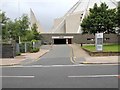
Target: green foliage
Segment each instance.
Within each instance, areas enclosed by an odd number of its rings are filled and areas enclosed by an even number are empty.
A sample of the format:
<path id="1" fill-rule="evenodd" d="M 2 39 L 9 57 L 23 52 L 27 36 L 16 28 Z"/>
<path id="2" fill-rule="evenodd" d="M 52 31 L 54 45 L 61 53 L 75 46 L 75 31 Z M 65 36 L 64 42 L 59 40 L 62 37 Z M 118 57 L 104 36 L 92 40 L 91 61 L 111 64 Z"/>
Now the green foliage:
<path id="1" fill-rule="evenodd" d="M 0 23 L 2 23 L 2 39 L 6 39 L 6 41 L 9 37 L 9 34 L 6 28 L 7 26 L 7 21 L 10 19 L 6 17 L 5 12 L 2 12 L 0 9 L 1 14 L 0 12 Z"/>
<path id="2" fill-rule="evenodd" d="M 32 31 L 31 30 L 28 30 L 25 32 L 25 36 L 21 38 L 23 38 L 23 41 L 31 41 L 34 37 L 34 35 Z"/>
<path id="3" fill-rule="evenodd" d="M 38 41 L 34 39 L 30 42 L 36 42 Z"/>
<path id="4" fill-rule="evenodd" d="M 19 36 L 22 43 L 23 42 L 35 40 L 39 40 L 40 38 L 39 33 L 37 31 L 37 26 L 38 25 L 34 24 L 33 25 L 30 30 L 30 26 L 29 28 L 30 24 L 28 16 L 25 14 L 24 14 L 18 19 L 13 20 L 13 21 L 6 17 L 5 12 L 1 12 L 3 13 L 0 13 L 1 24 L 2 23 L 5 25 L 3 26 L 2 27 L 2 39 L 5 41 L 9 41 L 10 39 L 15 40 L 18 44 L 19 42 Z"/>
<path id="5" fill-rule="evenodd" d="M 30 52 L 33 47 L 32 43 L 30 42 L 31 43 L 27 43 L 27 52 Z"/>
<path id="6" fill-rule="evenodd" d="M 28 16 L 25 14 L 24 14 L 17 20 L 19 23 L 19 27 L 21 40 L 22 42 L 26 41 L 30 41 L 33 36 L 32 37 L 32 33 L 29 29 L 29 26 L 30 24 Z"/>
<path id="7" fill-rule="evenodd" d="M 103 52 L 120 52 L 119 47 L 120 49 L 120 44 L 104 44 L 103 47 Z M 87 49 L 88 51 L 95 52 L 96 50 L 96 49 L 95 45 L 85 45 L 81 48 Z"/>
<path id="8" fill-rule="evenodd" d="M 25 14 L 24 14 L 19 18 L 18 22 L 19 20 L 19 23 L 20 27 L 19 25 L 22 36 L 26 35 L 25 34 L 25 31 L 28 30 L 29 26 L 30 23 L 27 15 Z"/>
<path id="9" fill-rule="evenodd" d="M 25 53 L 25 47 L 24 43 L 21 43 L 20 46 L 20 51 L 21 53 Z"/>
<path id="10" fill-rule="evenodd" d="M 99 6 L 96 5 L 98 4 L 93 5 L 95 6 L 88 11 L 90 12 L 89 15 L 86 17 L 85 17 L 81 25 L 82 29 L 83 29 L 83 33 L 89 33 L 94 34 L 98 32 L 101 33 L 99 32 L 110 33 L 115 33 L 116 21 L 115 23 L 116 15 L 116 9 L 108 9 L 108 6 L 104 3 L 103 3 Z"/>
<path id="11" fill-rule="evenodd" d="M 118 4 L 117 13 L 117 17 L 118 25 L 120 28 L 120 1 Z"/>
<path id="12" fill-rule="evenodd" d="M 116 22 L 117 20 L 117 27 L 119 27 L 119 31 L 118 31 L 120 34 L 120 1 L 118 4 L 117 11 L 117 15 L 116 20 L 117 18 Z"/>
<path id="13" fill-rule="evenodd" d="M 34 37 L 33 35 L 33 39 L 38 40 L 40 39 L 40 35 L 37 31 L 37 27 L 38 28 L 36 24 L 33 24 L 32 29 L 31 27 Z"/>
<path id="14" fill-rule="evenodd" d="M 5 12 L 4 12 L 0 10 L 0 22 L 4 24 L 10 19 L 6 17 Z"/>
<path id="15" fill-rule="evenodd" d="M 27 51 L 28 52 L 30 52 L 33 47 L 31 42 L 27 42 L 29 43 L 26 43 Z M 21 43 L 20 46 L 20 52 L 25 53 L 25 43 Z"/>
<path id="16" fill-rule="evenodd" d="M 7 25 L 6 30 L 7 30 L 9 34 L 9 38 L 11 38 L 17 42 L 19 41 L 20 32 L 19 28 L 19 24 L 18 21 L 14 20 L 16 21 L 12 21 L 10 19 L 7 23 Z"/>
<path id="17" fill-rule="evenodd" d="M 18 52 L 17 51 L 16 56 L 20 56 L 22 54 Z"/>
<path id="18" fill-rule="evenodd" d="M 30 53 L 35 53 L 39 51 L 39 48 L 34 48 L 30 50 Z"/>

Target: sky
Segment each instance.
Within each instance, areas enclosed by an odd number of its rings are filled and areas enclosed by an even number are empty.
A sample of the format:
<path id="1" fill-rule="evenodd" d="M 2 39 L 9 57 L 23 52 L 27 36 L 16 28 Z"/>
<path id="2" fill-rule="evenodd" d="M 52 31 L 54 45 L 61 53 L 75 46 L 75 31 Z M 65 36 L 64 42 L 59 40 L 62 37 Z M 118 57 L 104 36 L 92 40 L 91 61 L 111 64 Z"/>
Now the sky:
<path id="1" fill-rule="evenodd" d="M 30 8 L 32 9 L 36 17 L 44 29 L 46 31 L 50 30 L 51 27 L 52 29 L 54 19 L 62 16 L 79 0 L 0 0 L 0 8 L 1 10 L 6 12 L 6 14 L 9 18 L 14 19 L 19 17 L 24 13 L 28 14 L 28 16 L 30 12 Z M 116 1 L 120 1 L 120 0 L 116 0 Z"/>

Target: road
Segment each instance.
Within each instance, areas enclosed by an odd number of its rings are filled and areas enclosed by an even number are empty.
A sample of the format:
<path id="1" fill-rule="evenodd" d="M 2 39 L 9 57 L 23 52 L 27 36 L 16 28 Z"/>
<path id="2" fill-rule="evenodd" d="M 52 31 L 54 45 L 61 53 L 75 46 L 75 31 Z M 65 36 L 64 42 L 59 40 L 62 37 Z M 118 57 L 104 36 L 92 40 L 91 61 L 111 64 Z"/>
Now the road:
<path id="1" fill-rule="evenodd" d="M 31 64 L 34 65 L 68 65 L 72 64 L 71 60 L 72 54 L 72 48 L 66 45 L 56 45 L 58 46 L 54 45 L 52 49 L 49 53 L 46 54 L 37 61 L 37 62 Z M 48 47 L 41 47 L 45 49 L 46 48 Z"/>
<path id="2" fill-rule="evenodd" d="M 2 84 L 3 88 L 117 88 L 118 86 L 118 65 L 78 65 L 72 64 L 71 59 L 70 61 L 71 52 L 71 48 L 68 46 L 64 45 L 61 45 L 57 46 L 53 46 L 53 49 L 48 53 L 42 57 L 36 62 L 31 65 L 22 66 L 8 67 L 3 67 L 2 70 Z"/>

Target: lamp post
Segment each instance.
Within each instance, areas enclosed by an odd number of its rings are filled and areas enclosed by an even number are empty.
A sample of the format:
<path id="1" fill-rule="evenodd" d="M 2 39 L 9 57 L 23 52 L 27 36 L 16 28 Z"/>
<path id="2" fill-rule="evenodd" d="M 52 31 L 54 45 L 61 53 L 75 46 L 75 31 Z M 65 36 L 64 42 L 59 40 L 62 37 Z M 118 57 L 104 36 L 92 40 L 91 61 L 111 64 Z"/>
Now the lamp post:
<path id="1" fill-rule="evenodd" d="M 2 42 L 2 26 L 6 25 L 0 22 L 0 42 Z"/>
<path id="2" fill-rule="evenodd" d="M 2 23 L 1 24 L 2 19 L 0 22 L 0 58 L 2 58 L 2 26 L 6 25 Z"/>

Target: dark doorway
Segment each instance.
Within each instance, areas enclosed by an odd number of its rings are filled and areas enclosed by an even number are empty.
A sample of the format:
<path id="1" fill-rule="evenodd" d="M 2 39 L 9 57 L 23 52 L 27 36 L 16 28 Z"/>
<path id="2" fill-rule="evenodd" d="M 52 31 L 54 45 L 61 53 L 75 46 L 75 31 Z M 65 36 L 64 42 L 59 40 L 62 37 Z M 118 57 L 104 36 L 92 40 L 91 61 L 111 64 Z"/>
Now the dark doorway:
<path id="1" fill-rule="evenodd" d="M 66 39 L 54 39 L 54 44 L 66 44 Z"/>
<path id="2" fill-rule="evenodd" d="M 68 39 L 68 44 L 72 44 L 72 39 Z"/>

